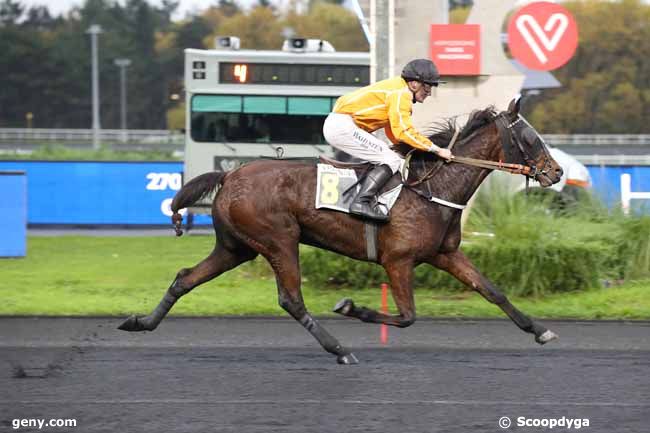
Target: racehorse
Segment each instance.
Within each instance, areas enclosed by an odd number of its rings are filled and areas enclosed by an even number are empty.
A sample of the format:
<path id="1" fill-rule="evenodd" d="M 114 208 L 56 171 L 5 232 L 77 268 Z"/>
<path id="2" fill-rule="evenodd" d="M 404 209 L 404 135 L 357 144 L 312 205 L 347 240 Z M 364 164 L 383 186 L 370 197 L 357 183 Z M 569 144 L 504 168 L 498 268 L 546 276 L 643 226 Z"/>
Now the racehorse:
<path id="1" fill-rule="evenodd" d="M 491 107 L 473 113 L 461 131 L 450 123 L 431 137 L 433 141 L 444 146 L 454 139 L 458 141 L 453 152 L 457 159 L 480 161 L 476 166 L 453 162 L 443 163 L 434 154 L 416 151 L 411 156 L 411 171 L 405 187 L 392 209 L 390 222 L 378 226 L 375 261 L 385 268 L 398 314 L 392 315 L 356 305 L 349 299 L 343 299 L 334 308 L 335 313 L 369 322 L 408 328 L 416 318 L 412 284 L 414 267 L 424 262 L 446 271 L 496 305 L 523 331 L 534 334 L 536 343 L 545 344 L 558 336 L 521 312 L 485 277 L 481 274 L 459 248 L 461 239 L 461 211 L 453 203 L 465 204 L 492 169 L 519 164 L 522 172 L 547 187 L 560 180 L 563 171 L 552 158 L 539 134 L 519 114 L 520 105 L 518 99 L 512 101 L 507 111 L 498 113 Z M 312 161 L 270 160 L 255 160 L 229 172 L 210 172 L 192 179 L 178 191 L 171 205 L 178 236 L 182 218 L 178 212 L 218 190 L 212 204 L 212 216 L 217 242 L 209 256 L 192 268 L 180 270 L 159 304 L 150 315 L 142 317 L 131 316 L 118 328 L 127 331 L 154 330 L 179 298 L 197 286 L 261 254 L 270 264 L 276 275 L 279 305 L 309 331 L 327 352 L 334 354 L 340 364 L 354 364 L 359 361 L 317 322 L 307 311 L 302 297 L 298 244 L 302 243 L 330 250 L 355 259 L 369 261 L 364 232 L 364 221 L 345 213 L 315 208 L 316 166 Z"/>

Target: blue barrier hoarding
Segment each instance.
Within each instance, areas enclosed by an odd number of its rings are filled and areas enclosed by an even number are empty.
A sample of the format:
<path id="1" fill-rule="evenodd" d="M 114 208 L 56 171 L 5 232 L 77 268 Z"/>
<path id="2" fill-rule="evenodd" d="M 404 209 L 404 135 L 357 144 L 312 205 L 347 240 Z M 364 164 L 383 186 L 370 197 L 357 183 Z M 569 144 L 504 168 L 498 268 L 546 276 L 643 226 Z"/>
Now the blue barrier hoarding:
<path id="1" fill-rule="evenodd" d="M 594 192 L 600 197 L 609 208 L 622 207 L 626 210 L 637 210 L 646 213 L 650 213 L 650 166 L 587 166 L 592 178 Z"/>
<path id="2" fill-rule="evenodd" d="M 0 187 L 3 197 L 0 201 L 0 214 L 3 220 L 2 229 L 2 233 L 0 236 L 0 257 L 24 257 L 26 253 L 27 204 L 27 180 L 24 171 L 4 171 L 0 170 Z"/>
<path id="3" fill-rule="evenodd" d="M 170 225 L 170 206 L 172 198 L 181 186 L 183 162 L 112 162 L 0 161 L 0 170 L 18 170 L 26 172 L 29 194 L 27 212 L 29 224 L 110 225 Z M 626 199 L 632 209 L 645 207 L 645 212 L 650 212 L 650 197 L 645 199 L 643 193 L 650 194 L 650 166 L 589 166 L 595 193 L 610 207 L 620 206 Z M 209 216 L 197 215 L 194 224 L 212 224 Z"/>
<path id="4" fill-rule="evenodd" d="M 175 193 L 181 186 L 182 162 L 110 162 L 0 161 L 0 170 L 22 170 L 27 172 L 29 192 L 28 215 L 28 224 L 127 225 L 147 225 L 170 224 L 170 204 Z M 201 224 L 210 223 L 210 217 L 198 216 L 194 223 Z"/>

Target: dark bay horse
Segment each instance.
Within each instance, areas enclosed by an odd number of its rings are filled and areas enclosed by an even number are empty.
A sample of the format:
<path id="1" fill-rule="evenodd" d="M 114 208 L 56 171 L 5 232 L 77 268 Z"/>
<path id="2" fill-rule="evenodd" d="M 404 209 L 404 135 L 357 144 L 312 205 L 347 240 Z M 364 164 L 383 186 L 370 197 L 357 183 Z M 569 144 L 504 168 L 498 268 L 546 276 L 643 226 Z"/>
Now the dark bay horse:
<path id="1" fill-rule="evenodd" d="M 212 205 L 212 217 L 217 240 L 214 250 L 202 261 L 192 268 L 180 270 L 160 303 L 150 315 L 143 317 L 130 316 L 119 328 L 128 331 L 154 330 L 179 298 L 197 286 L 261 254 L 270 264 L 276 276 L 279 304 L 311 333 L 325 350 L 335 355 L 340 364 L 358 363 L 355 356 L 324 329 L 307 311 L 302 297 L 298 244 L 302 243 L 330 250 L 358 260 L 368 260 L 363 221 L 345 213 L 315 209 L 316 167 L 313 162 L 281 160 L 258 160 L 231 171 L 206 173 L 191 180 L 175 195 L 172 205 L 174 223 L 180 228 L 179 210 L 189 206 L 218 189 Z M 417 187 L 405 188 L 392 209 L 390 222 L 378 228 L 376 262 L 383 266 L 388 276 L 398 315 L 391 315 L 356 305 L 347 298 L 334 306 L 337 313 L 369 322 L 404 327 L 411 325 L 416 318 L 412 285 L 414 267 L 424 262 L 446 271 L 502 309 L 520 329 L 534 335 L 537 342 L 543 344 L 558 336 L 516 309 L 502 293 L 476 269 L 459 248 L 461 239 L 460 210 L 426 200 L 427 194 L 452 203 L 465 204 L 492 169 L 453 163 L 442 164 L 432 153 L 416 152 L 412 155 L 410 180 L 422 180 Z M 560 180 L 562 170 L 549 154 L 540 136 L 519 114 L 519 103 L 517 99 L 511 103 L 508 110 L 497 114 L 491 107 L 474 113 L 460 132 L 454 150 L 456 156 L 524 164 L 531 168 L 530 175 L 546 187 Z M 432 137 L 438 145 L 448 144 L 455 131 L 451 123 Z M 435 176 L 426 177 L 436 165 Z"/>

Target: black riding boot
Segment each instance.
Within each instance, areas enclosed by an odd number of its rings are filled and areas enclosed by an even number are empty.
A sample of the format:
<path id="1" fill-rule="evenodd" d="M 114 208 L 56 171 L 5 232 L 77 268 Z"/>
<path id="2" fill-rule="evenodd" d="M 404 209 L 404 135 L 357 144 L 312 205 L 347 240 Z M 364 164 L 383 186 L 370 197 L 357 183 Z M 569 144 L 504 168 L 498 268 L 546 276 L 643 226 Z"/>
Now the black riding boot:
<path id="1" fill-rule="evenodd" d="M 388 165 L 378 165 L 371 170 L 367 175 L 362 184 L 360 191 L 350 206 L 350 213 L 359 216 L 384 222 L 389 221 L 389 216 L 377 210 L 376 205 L 376 195 L 380 190 L 393 175 L 392 171 Z"/>

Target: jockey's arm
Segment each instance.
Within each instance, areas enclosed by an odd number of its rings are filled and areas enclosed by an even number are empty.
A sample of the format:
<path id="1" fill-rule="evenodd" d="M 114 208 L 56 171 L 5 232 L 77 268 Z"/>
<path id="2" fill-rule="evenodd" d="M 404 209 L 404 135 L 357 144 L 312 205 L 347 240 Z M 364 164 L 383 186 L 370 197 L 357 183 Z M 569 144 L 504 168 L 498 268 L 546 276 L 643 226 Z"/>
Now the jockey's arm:
<path id="1" fill-rule="evenodd" d="M 417 149 L 437 153 L 439 147 L 434 144 L 416 130 L 412 123 L 411 115 L 412 105 L 411 98 L 408 92 L 398 91 L 393 93 L 387 98 L 388 112 L 388 116 L 390 124 L 390 128 L 387 127 L 386 130 L 390 129 L 390 134 L 387 130 L 387 137 L 393 142 L 403 142 Z"/>
<path id="2" fill-rule="evenodd" d="M 398 144 L 400 142 L 399 141 L 395 136 L 392 131 L 390 126 L 388 124 L 384 129 L 385 134 L 388 139 L 394 144 Z"/>

